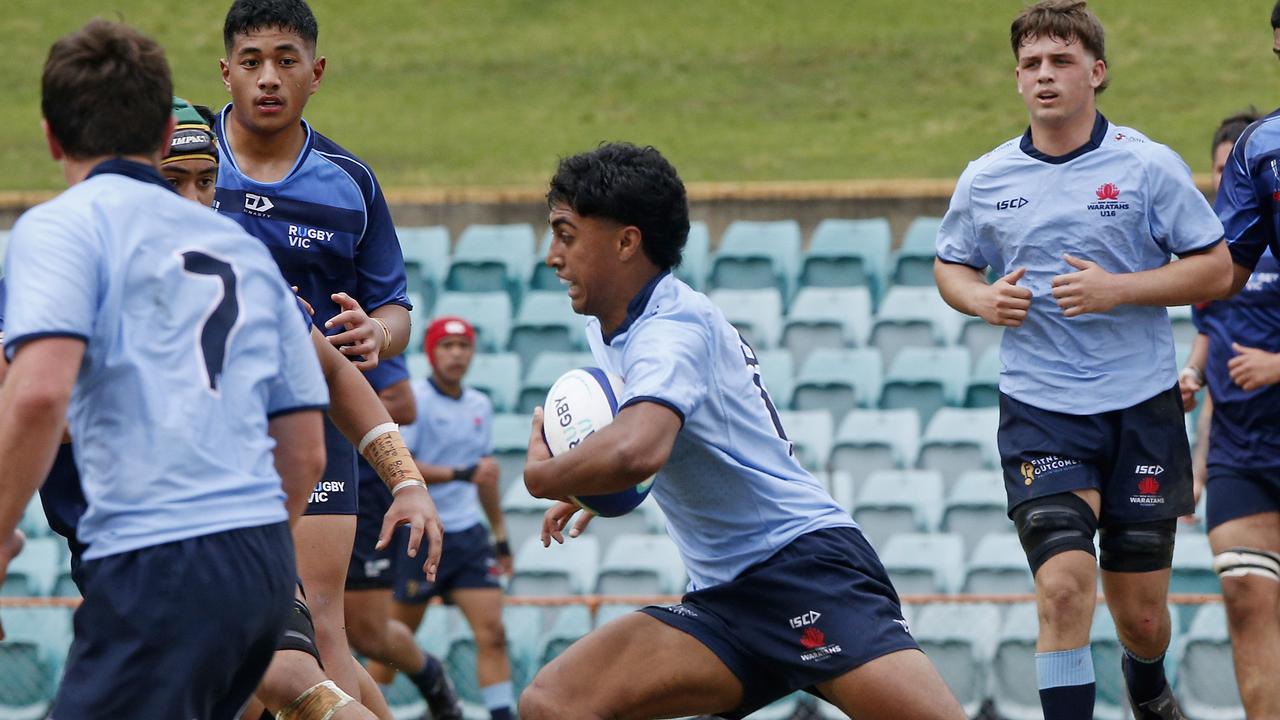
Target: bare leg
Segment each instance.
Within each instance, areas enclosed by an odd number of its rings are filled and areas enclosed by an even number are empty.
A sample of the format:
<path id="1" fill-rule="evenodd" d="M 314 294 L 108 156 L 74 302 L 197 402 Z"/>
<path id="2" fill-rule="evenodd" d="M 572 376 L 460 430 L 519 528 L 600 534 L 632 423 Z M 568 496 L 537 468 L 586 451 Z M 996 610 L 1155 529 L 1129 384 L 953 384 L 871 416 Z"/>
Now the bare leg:
<path id="1" fill-rule="evenodd" d="M 344 625 L 344 611 L 343 602 L 347 568 L 354 541 L 356 519 L 355 515 L 309 515 L 301 518 L 293 529 L 297 558 L 297 569 L 305 590 L 315 627 L 317 645 L 327 673 L 345 692 L 359 700 L 358 674 L 350 650 Z"/>
<path id="2" fill-rule="evenodd" d="M 505 628 L 502 619 L 503 596 L 500 588 L 455 590 L 452 595 L 453 601 L 462 611 L 474 633 L 477 650 L 477 677 L 481 688 L 510 680 L 511 674 L 507 653 Z"/>
<path id="3" fill-rule="evenodd" d="M 371 590 L 347 591 L 345 602 L 345 612 L 348 636 L 352 645 L 357 651 L 371 660 L 412 674 L 421 670 L 425 661 L 423 653 L 416 643 L 411 630 L 402 623 L 391 618 L 391 590 L 376 589 Z"/>
<path id="4" fill-rule="evenodd" d="M 255 700 L 249 705 L 257 707 L 257 715 L 245 715 L 245 720 L 259 720 L 263 706 L 274 712 L 278 712 L 289 705 L 304 692 L 315 685 L 329 679 L 321 669 L 312 656 L 304 652 L 292 650 L 281 650 L 276 652 L 257 692 Z M 391 715 L 376 715 L 358 702 L 345 706 L 334 716 L 334 720 L 387 720 Z"/>
<path id="5" fill-rule="evenodd" d="M 389 614 L 392 619 L 398 621 L 407 627 L 411 634 L 415 634 L 427 610 L 427 603 L 409 604 L 398 602 L 393 599 L 390 605 Z M 390 684 L 394 679 L 395 673 L 402 668 L 395 667 L 371 660 L 369 664 L 369 673 L 377 682 L 383 685 Z M 406 672 L 414 672 L 414 669 L 406 669 Z"/>
<path id="6" fill-rule="evenodd" d="M 1238 577 L 1222 577 L 1222 586 L 1230 633 L 1236 677 L 1246 714 L 1251 718 L 1280 718 L 1280 684 L 1275 681 L 1280 675 L 1280 582 L 1256 575 L 1245 575 Z M 1245 516 L 1218 525 L 1208 534 L 1215 554 L 1235 547 L 1244 547 L 1280 553 L 1280 513 L 1271 512 Z"/>
<path id="7" fill-rule="evenodd" d="M 865 720 L 898 720 L 905 717 L 914 720 L 962 720 L 966 717 L 960 705 L 926 656 L 918 650 L 901 650 L 877 658 L 848 672 L 833 680 L 818 684 L 817 688 L 826 698 L 849 716 Z"/>

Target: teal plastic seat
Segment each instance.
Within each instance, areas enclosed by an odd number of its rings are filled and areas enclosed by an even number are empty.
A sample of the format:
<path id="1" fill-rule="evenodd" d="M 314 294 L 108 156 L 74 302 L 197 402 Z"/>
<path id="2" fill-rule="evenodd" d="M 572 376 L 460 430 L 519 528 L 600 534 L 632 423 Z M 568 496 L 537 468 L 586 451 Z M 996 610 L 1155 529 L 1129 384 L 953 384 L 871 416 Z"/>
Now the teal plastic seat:
<path id="1" fill-rule="evenodd" d="M 775 405 L 780 409 L 790 408 L 795 382 L 795 365 L 791 354 L 785 350 L 762 350 L 756 352 L 757 359 L 763 384 Z"/>
<path id="2" fill-rule="evenodd" d="M 444 226 L 398 227 L 396 232 L 399 239 L 404 260 L 409 291 L 422 294 L 430 303 L 442 290 L 449 265 L 451 242 L 448 230 Z"/>
<path id="3" fill-rule="evenodd" d="M 25 720 L 44 718 L 55 693 L 73 636 L 71 609 L 56 607 L 28 607 L 24 608 L 5 608 L 4 615 L 6 638 L 0 645 L 0 717 Z"/>
<path id="4" fill-rule="evenodd" d="M 587 531 L 601 543 L 602 558 L 609 556 L 616 541 L 623 538 L 634 536 L 659 536 L 665 539 L 664 519 L 655 500 L 646 499 L 632 511 L 621 516 L 610 518 L 596 517 L 591 523 Z"/>
<path id="5" fill-rule="evenodd" d="M 24 533 L 28 540 L 49 537 L 53 535 L 45 515 L 39 496 L 35 495 L 29 501 L 19 522 L 19 527 Z"/>
<path id="6" fill-rule="evenodd" d="M 572 352 L 584 350 L 586 343 L 584 331 L 586 318 L 573 312 L 570 300 L 564 290 L 530 292 L 525 296 L 514 319 L 508 343 L 508 350 L 519 355 L 522 363 L 527 366 L 542 352 Z"/>
<path id="7" fill-rule="evenodd" d="M 542 406 L 551 387 L 560 376 L 574 368 L 591 367 L 595 365 L 593 357 L 590 353 L 574 353 L 546 352 L 539 355 L 526 371 L 517 403 L 516 412 L 526 415 L 532 414 L 534 408 Z"/>
<path id="8" fill-rule="evenodd" d="M 943 482 L 939 473 L 928 471 L 881 470 L 870 474 L 858 490 L 852 514 L 866 537 L 878 548 L 885 547 L 890 538 L 898 534 L 932 532 L 937 528 L 943 505 Z"/>
<path id="9" fill-rule="evenodd" d="M 528 443 L 531 430 L 531 420 L 528 416 L 511 413 L 494 414 L 491 432 L 493 456 L 500 469 L 500 487 L 505 494 L 513 482 L 521 478 L 526 459 Z"/>
<path id="10" fill-rule="evenodd" d="M 965 391 L 964 405 L 971 408 L 998 407 L 1000 391 L 999 382 L 1002 365 L 1000 358 L 998 346 L 993 346 L 986 351 L 973 367 L 972 374 L 968 379 Z"/>
<path id="11" fill-rule="evenodd" d="M 795 276 L 797 259 L 800 255 L 801 235 L 799 224 L 793 220 L 767 222 L 735 221 L 728 226 L 717 250 L 712 257 L 708 287 L 734 289 L 775 288 L 785 295 L 789 295 L 790 279 Z"/>
<path id="12" fill-rule="evenodd" d="M 570 605 L 559 609 L 542 640 L 542 646 L 538 655 L 540 665 L 545 666 L 565 651 L 568 647 L 592 630 L 592 620 L 589 610 L 583 605 Z"/>
<path id="13" fill-rule="evenodd" d="M 515 408 L 518 396 L 522 364 L 518 355 L 514 353 L 502 352 L 498 353 L 476 353 L 464 381 L 465 385 L 484 392 L 490 399 L 493 404 L 495 413 L 509 412 Z"/>
<path id="14" fill-rule="evenodd" d="M 684 591 L 686 583 L 684 566 L 676 546 L 670 538 L 664 535 L 620 535 L 611 542 L 601 564 L 595 591 L 603 595 L 633 596 L 676 595 Z M 597 518 L 592 525 L 610 520 L 615 518 Z M 596 528 L 590 527 L 588 533 Z"/>
<path id="15" fill-rule="evenodd" d="M 984 536 L 973 551 L 966 566 L 963 592 L 973 594 L 1008 594 L 1029 593 L 1034 591 L 1034 581 L 1018 536 L 1014 533 L 992 533 Z"/>
<path id="16" fill-rule="evenodd" d="M 484 352 L 499 352 L 504 350 L 507 345 L 510 333 L 512 310 L 511 297 L 505 292 L 489 292 L 479 293 L 457 292 L 446 292 L 441 295 L 434 308 L 434 316 L 458 316 L 465 319 L 477 329 L 477 350 Z"/>
<path id="17" fill-rule="evenodd" d="M 501 506 L 507 528 L 509 542 L 512 548 L 521 548 L 526 541 L 540 537 L 544 514 L 553 505 L 553 501 L 533 497 L 528 493 L 521 475 L 503 493 Z"/>
<path id="18" fill-rule="evenodd" d="M 918 453 L 920 426 L 918 414 L 913 410 L 864 410 L 856 409 L 849 412 L 839 426 L 830 460 L 830 467 L 833 472 L 846 472 L 856 487 L 872 472 L 910 467 Z"/>
<path id="19" fill-rule="evenodd" d="M 886 365 L 890 365 L 902 347 L 937 347 L 949 345 L 956 335 L 962 316 L 945 304 L 935 288 L 894 286 L 886 295 L 874 320 L 869 342 L 880 350 L 885 359 Z"/>
<path id="20" fill-rule="evenodd" d="M 1212 568 L 1213 554 L 1207 535 L 1188 533 L 1178 534 L 1175 540 L 1169 591 L 1173 593 L 1192 593 L 1215 594 L 1221 592 L 1221 582 Z M 1181 605 L 1174 617 L 1184 630 L 1188 627 L 1197 608 L 1193 605 Z"/>
<path id="21" fill-rule="evenodd" d="M 535 257 L 530 269 L 527 284 L 527 290 L 534 292 L 545 291 L 557 291 L 564 292 L 565 288 L 556 275 L 556 271 L 550 267 L 546 263 L 552 239 L 552 231 L 548 228 L 539 244 Z"/>
<path id="22" fill-rule="evenodd" d="M 868 349 L 840 350 L 820 349 L 808 357 L 796 379 L 791 405 L 797 411 L 818 410 L 828 412 L 836 423 L 841 422 L 847 413 L 856 407 L 874 407 L 881 391 L 881 359 L 878 352 Z"/>
<path id="23" fill-rule="evenodd" d="M 539 656 L 542 646 L 542 639 L 545 633 L 543 607 L 506 604 L 503 608 L 503 619 L 507 634 L 507 653 L 511 668 L 513 688 L 517 697 L 521 691 L 530 684 L 535 674 L 540 668 Z"/>
<path id="24" fill-rule="evenodd" d="M 1000 609 L 996 605 L 982 604 L 936 603 L 925 606 L 912 623 L 912 633 L 921 648 L 928 656 L 964 710 L 967 717 L 977 717 L 988 697 L 991 662 L 1001 625 Z"/>
<path id="25" fill-rule="evenodd" d="M 963 403 L 965 388 L 970 371 L 969 356 L 962 348 L 937 348 L 905 347 L 896 356 L 888 368 L 879 400 L 882 409 L 912 408 L 918 412 L 922 422 L 927 424 L 938 410 L 946 405 L 957 406 Z"/>
<path id="26" fill-rule="evenodd" d="M 960 317 L 960 327 L 957 344 L 964 347 L 969 351 L 971 359 L 976 363 L 988 351 L 992 348 L 998 348 L 1001 344 L 1003 336 L 1004 328 L 999 326 L 990 325 L 980 318 L 965 316 Z"/>
<path id="27" fill-rule="evenodd" d="M 963 539 L 958 536 L 945 533 L 895 533 L 879 546 L 884 549 L 879 553 L 883 564 L 895 589 L 900 595 L 927 594 L 951 594 L 957 592 L 961 586 L 964 554 Z"/>
<path id="28" fill-rule="evenodd" d="M 0 595 L 11 597 L 47 596 L 51 593 L 56 577 L 64 565 L 64 543 L 61 538 L 43 537 L 28 540 L 20 553 L 10 562 L 3 586 L 0 586 Z"/>
<path id="29" fill-rule="evenodd" d="M 553 540 L 550 547 L 543 547 L 538 537 L 527 538 L 519 548 L 514 562 L 515 570 L 507 591 L 514 596 L 538 597 L 580 595 L 590 593 L 596 586 L 600 554 L 598 541 L 588 533 L 576 538 L 566 538 L 565 544 L 558 544 Z"/>
<path id="30" fill-rule="evenodd" d="M 874 298 L 881 298 L 887 285 L 888 260 L 891 243 L 889 220 L 882 218 L 854 220 L 838 219 L 823 219 L 815 229 L 808 250 L 803 257 L 799 277 L 799 287 L 867 287 Z"/>
<path id="31" fill-rule="evenodd" d="M 709 269 L 710 247 L 710 237 L 706 223 L 701 221 L 691 221 L 689 234 L 683 251 L 681 264 L 675 269 L 676 276 L 695 289 L 702 291 L 706 288 L 706 282 Z"/>
<path id="32" fill-rule="evenodd" d="M 940 471 L 950 486 L 963 472 L 970 470 L 996 469 L 1000 466 L 996 440 L 999 418 L 998 408 L 969 409 L 945 407 L 938 410 L 926 426 L 916 466 L 923 469 L 934 469 Z"/>
<path id="33" fill-rule="evenodd" d="M 933 267 L 936 254 L 936 238 L 942 219 L 935 217 L 916 217 L 908 227 L 901 246 L 895 255 L 892 276 L 893 284 L 900 286 L 934 287 L 935 283 L 933 275 Z"/>
<path id="34" fill-rule="evenodd" d="M 516 300 L 536 256 L 536 239 L 532 226 L 525 224 L 503 225 L 471 225 L 463 231 L 454 250 L 445 284 L 447 290 L 465 292 L 508 292 Z"/>
<path id="35" fill-rule="evenodd" d="M 825 468 L 832 447 L 834 423 L 830 414 L 825 411 L 778 411 L 779 419 L 788 439 L 793 443 L 795 456 L 807 470 L 814 472 Z"/>
<path id="36" fill-rule="evenodd" d="M 412 307 L 410 311 L 410 328 L 408 341 L 404 353 L 410 356 L 417 354 L 425 354 L 424 341 L 426 331 L 432 320 L 432 304 L 427 301 L 426 296 L 421 293 L 411 291 L 406 294 Z"/>
<path id="37" fill-rule="evenodd" d="M 1175 692 L 1185 713 L 1191 718 L 1215 720 L 1244 720 L 1246 716 L 1242 706 L 1233 668 L 1233 659 L 1226 614 L 1222 604 L 1213 603 L 1200 606 L 1186 634 L 1178 667 L 1178 681 L 1175 685 Z"/>
<path id="38" fill-rule="evenodd" d="M 871 327 L 871 296 L 867 288 L 801 288 L 793 300 L 785 320 L 780 343 L 792 353 L 797 363 L 802 364 L 813 351 L 820 348 L 835 349 L 865 345 Z"/>
<path id="39" fill-rule="evenodd" d="M 757 351 L 772 349 L 778 346 L 781 337 L 783 301 L 781 293 L 776 288 L 762 289 L 718 289 L 711 292 L 709 297 L 720 309 L 728 321 L 733 324 L 745 340 Z"/>
<path id="40" fill-rule="evenodd" d="M 965 539 L 965 547 L 972 552 L 984 537 L 990 534 L 1016 532 L 1014 527 L 1006 512 L 1007 500 L 1001 473 L 997 471 L 969 471 L 960 475 L 946 499 L 941 524 L 943 531 L 957 534 Z"/>
<path id="41" fill-rule="evenodd" d="M 1035 656 L 1038 631 L 1038 616 L 1034 603 L 1012 605 L 1006 613 L 999 635 L 991 666 L 992 678 L 992 702 L 998 717 L 1010 720 L 1042 720 L 1042 714 L 1035 668 Z"/>

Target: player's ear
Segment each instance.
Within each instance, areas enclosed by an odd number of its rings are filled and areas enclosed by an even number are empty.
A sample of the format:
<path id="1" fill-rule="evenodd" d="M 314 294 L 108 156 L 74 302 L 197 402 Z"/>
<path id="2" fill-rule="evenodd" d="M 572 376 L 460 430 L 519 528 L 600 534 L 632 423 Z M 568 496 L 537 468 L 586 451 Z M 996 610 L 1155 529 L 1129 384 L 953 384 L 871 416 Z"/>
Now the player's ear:
<path id="1" fill-rule="evenodd" d="M 310 93 L 313 94 L 318 91 L 326 66 L 326 59 L 323 55 L 315 59 L 313 66 L 313 75 L 310 87 Z"/>
<path id="2" fill-rule="evenodd" d="M 52 159 L 56 162 L 65 159 L 65 154 L 59 142 L 52 132 L 47 121 L 48 120 L 42 119 L 41 125 Z"/>
<path id="3" fill-rule="evenodd" d="M 226 58 L 221 58 L 219 61 L 221 75 L 226 91 L 231 92 L 231 85 L 229 77 L 230 75 L 230 70 L 228 62 Z"/>
<path id="4" fill-rule="evenodd" d="M 622 228 L 619 233 L 618 240 L 618 256 L 621 261 L 628 261 L 638 253 L 642 251 L 642 238 L 641 231 L 636 227 L 631 224 Z"/>
<path id="5" fill-rule="evenodd" d="M 1090 83 L 1093 89 L 1097 90 L 1105 81 L 1107 68 L 1104 60 L 1096 58 L 1091 69 Z"/>

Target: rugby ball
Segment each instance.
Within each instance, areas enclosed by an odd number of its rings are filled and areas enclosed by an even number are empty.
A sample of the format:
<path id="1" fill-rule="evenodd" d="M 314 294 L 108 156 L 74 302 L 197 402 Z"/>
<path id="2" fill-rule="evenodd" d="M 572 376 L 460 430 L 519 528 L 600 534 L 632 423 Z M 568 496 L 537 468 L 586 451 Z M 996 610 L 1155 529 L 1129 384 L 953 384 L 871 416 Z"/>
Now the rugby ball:
<path id="1" fill-rule="evenodd" d="M 618 411 L 617 399 L 621 393 L 622 384 L 619 378 L 598 368 L 580 368 L 566 372 L 550 388 L 543 409 L 543 437 L 552 455 L 557 456 L 573 449 L 592 434 L 612 422 Z M 626 514 L 639 505 L 648 494 L 654 479 L 650 478 L 629 489 L 609 494 L 571 497 L 570 499 L 581 507 L 603 517 L 614 517 Z"/>

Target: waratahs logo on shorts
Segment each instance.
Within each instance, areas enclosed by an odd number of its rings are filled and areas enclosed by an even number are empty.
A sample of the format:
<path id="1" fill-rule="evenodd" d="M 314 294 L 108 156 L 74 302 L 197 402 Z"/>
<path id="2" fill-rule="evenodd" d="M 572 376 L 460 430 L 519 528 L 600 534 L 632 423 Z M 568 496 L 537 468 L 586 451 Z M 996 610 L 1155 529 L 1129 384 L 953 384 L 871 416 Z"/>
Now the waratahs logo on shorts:
<path id="1" fill-rule="evenodd" d="M 800 658 L 804 663 L 841 653 L 842 649 L 840 645 L 827 642 L 824 634 L 817 626 L 809 625 L 800 636 L 799 642 L 805 652 L 801 653 Z"/>
<path id="2" fill-rule="evenodd" d="M 809 650 L 814 650 L 826 644 L 825 636 L 818 628 L 810 626 L 804 631 L 801 637 L 800 642 L 803 647 Z"/>
<path id="3" fill-rule="evenodd" d="M 1162 504 L 1166 501 L 1160 494 L 1161 484 L 1156 477 L 1166 470 L 1160 465 L 1136 465 L 1134 473 L 1139 479 L 1137 485 L 1137 495 L 1131 495 L 1130 500 L 1131 504 L 1148 505 L 1157 505 Z"/>
<path id="4" fill-rule="evenodd" d="M 1095 191 L 1097 202 L 1087 204 L 1087 209 L 1091 211 L 1098 211 L 1101 217 L 1114 217 L 1117 210 L 1128 210 L 1130 206 L 1128 202 L 1123 202 L 1119 200 L 1121 192 L 1120 188 L 1113 183 L 1107 182 L 1098 187 Z"/>

